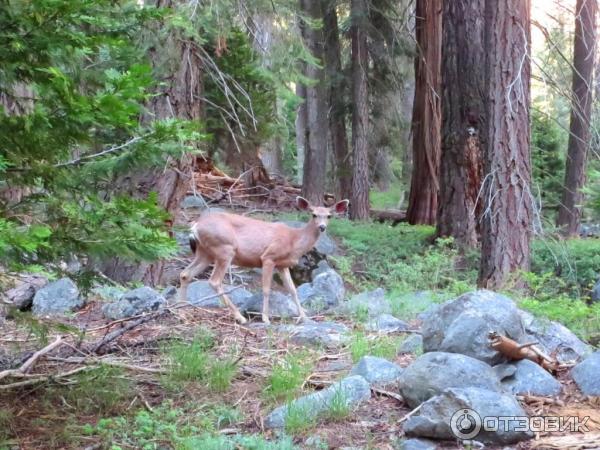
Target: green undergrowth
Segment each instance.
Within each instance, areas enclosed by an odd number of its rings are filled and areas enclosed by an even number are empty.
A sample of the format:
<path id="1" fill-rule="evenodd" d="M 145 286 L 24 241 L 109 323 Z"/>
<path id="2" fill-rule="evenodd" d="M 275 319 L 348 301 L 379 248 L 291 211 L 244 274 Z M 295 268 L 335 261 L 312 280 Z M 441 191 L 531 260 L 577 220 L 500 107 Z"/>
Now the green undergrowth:
<path id="1" fill-rule="evenodd" d="M 85 439 L 101 440 L 109 450 L 133 448 L 148 450 L 170 448 L 181 450 L 201 449 L 206 450 L 232 450 L 241 448 L 251 450 L 295 449 L 292 441 L 288 438 L 270 442 L 257 435 L 245 435 L 225 436 L 219 435 L 219 430 L 237 426 L 244 418 L 238 409 L 224 405 L 190 404 L 183 407 L 176 407 L 170 402 L 165 402 L 151 411 L 139 410 L 135 414 L 99 420 L 97 424 L 84 426 L 79 430 Z"/>
<path id="2" fill-rule="evenodd" d="M 225 357 L 211 354 L 215 344 L 215 338 L 210 331 L 200 328 L 191 342 L 179 341 L 170 342 L 163 349 L 163 354 L 168 362 L 169 372 L 164 378 L 162 384 L 168 388 L 178 389 L 182 383 L 191 382 L 205 382 L 213 391 L 224 392 L 230 387 L 231 383 L 237 372 L 237 367 L 233 354 Z"/>
<path id="3" fill-rule="evenodd" d="M 388 359 L 393 359 L 396 355 L 403 338 L 399 336 L 389 336 L 385 335 L 379 336 L 369 336 L 360 331 L 355 331 L 352 335 L 348 345 L 348 348 L 353 362 L 355 363 L 364 356 L 373 356 Z"/>
<path id="4" fill-rule="evenodd" d="M 309 355 L 305 350 L 300 352 L 292 353 L 287 354 L 283 359 L 274 363 L 271 372 L 266 381 L 266 386 L 264 390 L 264 395 L 267 400 L 271 402 L 277 402 L 283 400 L 289 401 L 297 396 L 306 377 L 310 374 L 314 364 Z"/>
<path id="5" fill-rule="evenodd" d="M 435 228 L 427 226 L 413 226 L 406 224 L 393 226 L 371 222 L 359 223 L 342 220 L 333 220 L 330 225 L 330 232 L 343 247 L 343 255 L 332 258 L 335 267 L 356 292 L 383 286 L 395 316 L 405 319 L 411 319 L 435 303 L 439 303 L 475 289 L 479 264 L 479 254 L 476 250 L 460 259 L 452 239 L 434 239 Z M 559 321 L 582 337 L 587 338 L 600 333 L 600 304 L 590 304 L 589 294 L 600 275 L 600 239 L 588 239 L 553 240 L 548 237 L 532 241 L 531 272 L 524 274 L 528 286 L 527 290 L 508 289 L 505 293 L 519 303 L 521 307 L 541 317 Z M 356 318 L 360 320 L 361 313 L 357 311 Z"/>

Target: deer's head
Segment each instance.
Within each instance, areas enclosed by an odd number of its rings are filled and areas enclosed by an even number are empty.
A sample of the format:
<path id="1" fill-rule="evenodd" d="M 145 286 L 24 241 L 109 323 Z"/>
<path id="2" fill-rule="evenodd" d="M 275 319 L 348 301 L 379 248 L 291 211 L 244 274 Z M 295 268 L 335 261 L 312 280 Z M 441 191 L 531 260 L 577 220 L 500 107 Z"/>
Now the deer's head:
<path id="1" fill-rule="evenodd" d="M 312 216 L 311 222 L 320 232 L 324 232 L 327 228 L 328 220 L 335 214 L 342 214 L 348 210 L 349 200 L 345 199 L 338 202 L 331 207 L 314 206 L 310 204 L 310 202 L 302 197 L 298 196 L 296 199 L 297 206 L 300 210 L 310 212 Z"/>

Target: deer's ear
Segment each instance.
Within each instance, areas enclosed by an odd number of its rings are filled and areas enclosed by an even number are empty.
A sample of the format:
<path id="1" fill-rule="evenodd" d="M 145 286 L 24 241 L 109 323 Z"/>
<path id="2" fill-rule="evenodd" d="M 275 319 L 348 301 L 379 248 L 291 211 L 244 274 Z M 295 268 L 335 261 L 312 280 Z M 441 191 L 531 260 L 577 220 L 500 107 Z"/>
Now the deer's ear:
<path id="1" fill-rule="evenodd" d="M 348 208 L 349 204 L 349 200 L 345 199 L 336 203 L 333 208 L 336 213 L 341 214 L 346 212 Z"/>
<path id="2" fill-rule="evenodd" d="M 304 211 L 309 209 L 310 207 L 310 203 L 304 198 L 300 196 L 299 195 L 296 199 L 296 204 L 299 209 Z"/>

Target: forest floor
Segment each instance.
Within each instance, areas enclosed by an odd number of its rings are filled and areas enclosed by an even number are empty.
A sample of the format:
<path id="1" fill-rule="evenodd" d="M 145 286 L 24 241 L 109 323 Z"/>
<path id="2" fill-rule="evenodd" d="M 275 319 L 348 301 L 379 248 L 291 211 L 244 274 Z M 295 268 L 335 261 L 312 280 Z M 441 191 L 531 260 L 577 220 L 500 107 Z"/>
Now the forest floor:
<path id="1" fill-rule="evenodd" d="M 72 316 L 53 321 L 35 321 L 25 312 L 4 323 L 0 344 L 5 353 L 29 356 L 61 335 L 62 341 L 50 357 L 40 357 L 30 371 L 18 380 L 24 384 L 0 390 L 0 449 L 290 449 L 295 448 L 318 449 L 336 448 L 397 449 L 403 438 L 402 423 L 413 412 L 400 400 L 397 385 L 374 390 L 371 399 L 354 410 L 346 410 L 319 422 L 298 418 L 283 436 L 265 429 L 264 417 L 276 407 L 309 392 L 324 388 L 347 374 L 355 361 L 367 354 L 385 357 L 404 368 L 419 354 L 398 354 L 397 349 L 408 334 L 382 335 L 366 331 L 362 317 L 312 317 L 317 321 L 329 320 L 343 323 L 352 329 L 348 344 L 334 348 L 319 348 L 295 345 L 286 335 L 262 326 L 258 317 L 245 327 L 235 324 L 225 309 L 207 309 L 175 303 L 160 313 L 108 323 L 100 311 L 104 300 L 91 296 L 86 306 Z M 342 251 L 330 260 L 344 278 L 350 292 L 384 285 L 399 300 L 392 304 L 393 314 L 418 327 L 415 305 L 399 293 L 436 288 L 439 302 L 471 289 L 472 270 L 456 271 L 452 246 L 444 242 L 431 245 L 431 228 L 372 224 L 361 227 L 339 220 L 331 223 L 331 232 L 338 240 Z M 560 374 L 563 390 L 559 399 L 532 399 L 523 405 L 530 414 L 591 415 L 590 430 L 600 432 L 599 401 L 579 395 L 567 373 Z M 600 327 L 594 311 L 579 319 L 582 333 L 593 333 Z M 514 448 L 539 448 L 545 436 L 539 436 L 542 440 L 525 442 Z M 464 448 L 458 443 L 446 442 L 442 448 Z M 186 258 L 173 260 L 173 268 L 181 268 Z M 555 448 L 566 448 L 557 439 Z"/>

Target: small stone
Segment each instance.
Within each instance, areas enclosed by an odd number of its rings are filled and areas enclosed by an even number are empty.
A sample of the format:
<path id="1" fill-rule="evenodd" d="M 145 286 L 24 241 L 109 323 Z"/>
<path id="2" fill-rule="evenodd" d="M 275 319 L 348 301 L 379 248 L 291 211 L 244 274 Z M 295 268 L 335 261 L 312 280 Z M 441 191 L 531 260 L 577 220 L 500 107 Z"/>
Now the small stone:
<path id="1" fill-rule="evenodd" d="M 25 310 L 32 306 L 33 299 L 37 290 L 38 290 L 48 284 L 48 279 L 43 276 L 35 274 L 26 274 L 20 277 L 15 287 L 8 290 L 4 293 L 8 301 L 21 311 Z"/>
<path id="2" fill-rule="evenodd" d="M 337 347 L 348 341 L 348 329 L 345 325 L 333 322 L 322 322 L 306 321 L 298 325 L 281 325 L 276 327 L 277 331 L 289 334 L 292 342 L 301 345 L 311 345 L 327 347 Z"/>
<path id="3" fill-rule="evenodd" d="M 560 394 L 562 386 L 555 378 L 539 365 L 532 361 L 525 359 L 514 363 L 503 364 L 503 366 L 512 366 L 516 369 L 513 374 L 502 379 L 502 385 L 514 394 L 527 394 L 545 396 L 554 396 Z M 496 372 L 499 369 L 494 368 Z"/>
<path id="4" fill-rule="evenodd" d="M 359 375 L 366 379 L 371 384 L 386 384 L 397 381 L 402 374 L 403 369 L 397 365 L 383 358 L 370 356 L 366 356 L 361 358 L 351 371 L 351 375 Z"/>
<path id="5" fill-rule="evenodd" d="M 423 342 L 422 335 L 418 334 L 410 334 L 401 344 L 398 353 L 422 353 L 423 349 Z"/>
<path id="6" fill-rule="evenodd" d="M 289 408 L 296 408 L 306 414 L 307 419 L 313 420 L 317 418 L 327 411 L 330 406 L 332 399 L 336 396 L 340 396 L 348 407 L 354 407 L 367 400 L 371 397 L 370 387 L 366 380 L 360 376 L 349 376 L 323 390 L 304 396 L 292 401 L 289 405 L 284 405 L 277 408 L 266 417 L 264 424 L 266 428 L 284 428 Z"/>
<path id="7" fill-rule="evenodd" d="M 205 308 L 218 308 L 226 306 L 222 302 L 220 296 L 216 295 L 216 291 L 211 287 L 207 280 L 197 280 L 188 285 L 187 292 L 187 301 L 193 305 Z M 239 287 L 235 289 L 231 286 L 227 285 L 223 285 L 223 289 L 231 300 L 238 308 L 243 309 L 253 295 L 243 287 Z"/>
<path id="8" fill-rule="evenodd" d="M 584 395 L 595 396 L 600 396 L 600 352 L 595 352 L 584 360 L 575 366 L 571 371 L 572 376 L 580 390 Z"/>
<path id="9" fill-rule="evenodd" d="M 202 209 L 207 207 L 207 203 L 206 202 L 202 197 L 193 195 L 187 195 L 181 203 L 181 208 L 185 209 L 196 208 L 202 208 Z"/>
<path id="10" fill-rule="evenodd" d="M 34 316 L 59 315 L 64 314 L 75 310 L 82 307 L 85 300 L 81 297 L 78 289 L 74 282 L 68 278 L 63 278 L 56 281 L 52 282 L 38 290 L 34 296 L 32 309 Z"/>
<path id="11" fill-rule="evenodd" d="M 384 333 L 390 333 L 406 331 L 410 328 L 407 322 L 401 320 L 389 314 L 381 314 L 367 323 L 365 328 L 369 331 Z"/>
<path id="12" fill-rule="evenodd" d="M 106 318 L 110 320 L 117 320 L 138 315 L 157 310 L 167 302 L 164 297 L 153 289 L 145 286 L 140 288 L 134 289 L 123 294 L 119 300 L 115 302 L 106 304 L 102 308 L 103 313 Z"/>

